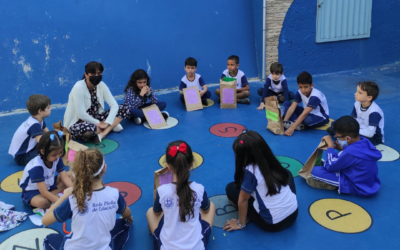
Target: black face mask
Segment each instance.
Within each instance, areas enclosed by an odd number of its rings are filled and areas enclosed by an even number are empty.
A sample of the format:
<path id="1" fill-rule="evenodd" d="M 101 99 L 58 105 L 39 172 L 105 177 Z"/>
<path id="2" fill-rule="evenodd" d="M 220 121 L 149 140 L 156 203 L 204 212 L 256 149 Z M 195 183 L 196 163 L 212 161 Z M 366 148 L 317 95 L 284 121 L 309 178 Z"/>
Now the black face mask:
<path id="1" fill-rule="evenodd" d="M 98 75 L 100 76 L 89 76 L 89 81 L 95 86 L 96 86 L 100 83 L 102 79 L 102 75 Z"/>

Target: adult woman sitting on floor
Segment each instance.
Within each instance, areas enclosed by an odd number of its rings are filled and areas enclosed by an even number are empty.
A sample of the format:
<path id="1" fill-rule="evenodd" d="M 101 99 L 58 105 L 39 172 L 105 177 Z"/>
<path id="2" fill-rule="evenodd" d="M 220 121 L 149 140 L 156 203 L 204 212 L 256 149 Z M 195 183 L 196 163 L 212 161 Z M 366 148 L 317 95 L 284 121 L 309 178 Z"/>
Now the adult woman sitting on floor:
<path id="1" fill-rule="evenodd" d="M 120 123 L 123 119 L 129 117 L 130 113 L 129 106 L 124 104 L 118 105 L 106 84 L 101 81 L 104 69 L 102 63 L 91 61 L 85 67 L 85 72 L 83 78 L 75 84 L 70 93 L 68 102 L 64 118 L 64 126 L 68 128 L 73 138 L 77 140 L 86 141 L 94 140 L 94 144 L 99 144 L 107 135 L 110 131 L 119 132 L 123 129 Z M 105 111 L 104 108 L 104 100 L 111 109 Z"/>

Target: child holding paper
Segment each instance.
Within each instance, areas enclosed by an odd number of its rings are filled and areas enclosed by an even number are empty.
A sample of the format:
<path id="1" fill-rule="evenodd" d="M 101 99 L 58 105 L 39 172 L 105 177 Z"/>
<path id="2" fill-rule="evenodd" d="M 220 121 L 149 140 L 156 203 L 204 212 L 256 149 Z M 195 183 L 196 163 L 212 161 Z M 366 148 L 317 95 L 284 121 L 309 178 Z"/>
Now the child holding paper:
<path id="1" fill-rule="evenodd" d="M 206 106 L 208 105 L 208 101 L 207 101 L 211 96 L 211 92 L 209 91 L 207 86 L 201 75 L 195 73 L 197 70 L 197 60 L 191 57 L 190 57 L 185 60 L 185 65 L 184 70 L 185 70 L 187 74 L 181 79 L 181 84 L 180 82 L 179 90 L 180 98 L 181 102 L 185 104 L 185 101 L 183 93 L 183 89 L 185 88 L 194 87 L 198 87 L 199 89 L 202 104 Z"/>
<path id="2" fill-rule="evenodd" d="M 130 119 L 134 121 L 137 124 L 141 124 L 145 120 L 145 116 L 142 109 L 149 106 L 153 104 L 157 105 L 163 116 L 166 121 L 170 114 L 166 111 L 163 111 L 167 106 L 166 102 L 160 101 L 157 98 L 153 90 L 150 86 L 150 78 L 146 72 L 142 69 L 138 69 L 132 74 L 130 79 L 124 91 L 126 94 L 124 98 L 124 104 L 128 105 L 130 110 Z M 151 103 L 147 103 L 147 99 L 149 99 Z"/>
<path id="3" fill-rule="evenodd" d="M 239 70 L 239 57 L 235 55 L 231 55 L 233 56 L 228 57 L 227 64 L 227 69 L 223 71 L 221 78 L 222 80 L 224 77 L 231 78 L 235 78 L 237 81 L 237 86 L 236 91 L 237 93 L 236 97 L 237 99 L 237 103 L 250 104 L 250 101 L 248 97 L 250 96 L 250 91 L 249 84 L 245 75 L 243 71 Z M 216 89 L 215 94 L 219 97 L 217 101 L 220 101 L 220 89 Z"/>
<path id="4" fill-rule="evenodd" d="M 154 235 L 154 249 L 179 249 L 184 250 L 201 249 L 205 249 L 208 243 L 215 214 L 215 205 L 208 199 L 206 191 L 202 185 L 189 180 L 190 174 L 190 170 L 193 164 L 194 160 L 193 154 L 190 146 L 185 141 L 176 141 L 169 144 L 166 151 L 166 160 L 168 169 L 173 173 L 173 182 L 168 184 L 161 185 L 157 190 L 154 206 L 147 211 L 147 218 L 150 232 Z"/>
<path id="5" fill-rule="evenodd" d="M 359 136 L 360 126 L 358 122 L 351 116 L 343 116 L 336 121 L 333 128 L 336 135 L 337 141 L 333 142 L 332 138 L 328 135 L 321 139 L 327 143 L 328 147 L 324 166 L 315 166 L 311 172 L 311 176 L 307 177 L 306 181 L 308 185 L 315 188 L 333 190 L 339 188 L 339 193 L 352 194 L 363 197 L 375 196 L 380 187 L 380 181 L 378 177 L 378 170 L 377 161 L 382 158 L 382 153 L 374 147 L 372 143 L 366 138 Z M 335 148 L 343 152 L 340 154 L 336 153 L 334 149 Z"/>

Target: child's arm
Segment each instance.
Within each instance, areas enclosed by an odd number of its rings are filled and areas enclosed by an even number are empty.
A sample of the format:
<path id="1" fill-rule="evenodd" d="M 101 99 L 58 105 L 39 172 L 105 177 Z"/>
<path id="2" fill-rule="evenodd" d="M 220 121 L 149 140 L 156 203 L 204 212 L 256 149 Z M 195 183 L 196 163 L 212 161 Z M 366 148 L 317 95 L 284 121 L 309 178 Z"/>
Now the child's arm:
<path id="1" fill-rule="evenodd" d="M 289 91 L 287 83 L 287 80 L 286 79 L 282 81 L 282 85 L 283 91 L 284 101 L 290 101 L 289 98 L 290 100 L 289 95 Z"/>
<path id="2" fill-rule="evenodd" d="M 154 93 L 152 88 L 150 86 L 149 98 L 151 103 L 155 104 L 159 101 L 158 100 L 155 94 Z"/>
<path id="3" fill-rule="evenodd" d="M 264 86 L 261 100 L 260 105 L 257 109 L 258 110 L 263 110 L 265 107 L 265 99 L 269 90 L 269 88 L 271 84 L 271 81 L 268 77 Z"/>
<path id="4" fill-rule="evenodd" d="M 183 94 L 183 89 L 188 87 L 187 86 L 182 80 L 179 87 L 179 94 Z"/>
<path id="5" fill-rule="evenodd" d="M 133 219 L 131 215 L 131 211 L 129 207 L 127 207 L 122 215 L 122 217 L 126 220 L 131 224 L 133 223 Z"/>
<path id="6" fill-rule="evenodd" d="M 285 118 L 284 116 L 284 121 L 288 121 L 293 114 L 298 105 L 298 102 L 294 101 L 289 108 L 286 113 Z"/>
<path id="7" fill-rule="evenodd" d="M 207 92 L 208 88 L 206 84 L 205 84 L 202 86 L 203 88 L 202 92 L 201 90 L 200 92 L 200 96 L 202 96 Z"/>
<path id="8" fill-rule="evenodd" d="M 302 122 L 303 122 L 306 117 L 310 114 L 313 109 L 314 108 L 308 107 L 306 107 L 302 113 L 292 125 L 289 129 L 286 130 L 284 134 L 288 136 L 291 136 L 293 133 L 296 127 Z M 290 110 L 294 104 L 297 102 L 293 102 L 293 103 L 289 109 Z M 287 116 L 288 118 L 288 114 L 286 114 L 285 119 L 285 121 Z M 292 112 L 293 115 L 293 113 L 295 109 L 295 107 Z M 288 112 L 289 114 L 289 111 Z M 290 116 L 289 117 L 290 119 Z"/>
<path id="9" fill-rule="evenodd" d="M 56 202 L 60 197 L 58 195 L 54 194 L 47 190 L 47 187 L 45 181 L 36 183 L 38 187 L 40 193 L 43 197 L 52 202 Z"/>
<path id="10" fill-rule="evenodd" d="M 364 136 L 370 138 L 374 136 L 376 132 L 377 127 L 379 126 L 379 122 L 380 122 L 382 118 L 380 114 L 376 112 L 374 112 L 369 115 L 369 126 L 366 128 L 360 126 L 360 131 L 359 133 Z"/>
<path id="11" fill-rule="evenodd" d="M 62 181 L 67 188 L 72 187 L 72 181 L 65 170 L 59 173 L 59 174 Z M 62 161 L 61 158 L 60 161 Z"/>
<path id="12" fill-rule="evenodd" d="M 153 212 L 155 215 L 159 215 L 163 212 L 162 207 L 159 201 L 160 199 L 158 192 L 158 190 L 156 194 L 156 199 L 154 200 L 153 207 Z"/>
<path id="13" fill-rule="evenodd" d="M 42 219 L 42 224 L 46 226 L 48 226 L 56 222 L 57 220 L 55 216 L 54 215 L 54 210 L 64 203 L 64 201 L 68 199 L 68 198 L 72 193 L 73 188 L 67 188 L 69 189 L 65 189 L 63 194 L 46 212 Z"/>

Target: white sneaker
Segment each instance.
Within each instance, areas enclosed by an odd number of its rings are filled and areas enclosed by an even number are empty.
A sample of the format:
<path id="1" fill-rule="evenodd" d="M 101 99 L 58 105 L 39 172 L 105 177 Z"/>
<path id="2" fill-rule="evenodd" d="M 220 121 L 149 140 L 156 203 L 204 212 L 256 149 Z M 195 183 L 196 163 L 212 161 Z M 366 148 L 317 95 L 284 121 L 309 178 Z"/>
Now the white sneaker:
<path id="1" fill-rule="evenodd" d="M 119 132 L 123 130 L 123 128 L 121 124 L 119 124 L 113 128 L 114 133 L 115 132 Z"/>
<path id="2" fill-rule="evenodd" d="M 289 121 L 283 121 L 284 128 L 287 129 L 291 127 L 294 123 L 295 122 Z M 305 128 L 304 124 L 300 123 L 295 129 L 296 130 L 304 130 Z"/>
<path id="3" fill-rule="evenodd" d="M 102 136 L 99 134 L 97 134 L 94 138 L 94 144 L 100 144 L 102 140 Z"/>
<path id="4" fill-rule="evenodd" d="M 143 123 L 142 122 L 141 118 L 137 117 L 135 119 L 134 117 L 134 122 L 139 125 L 139 124 Z"/>

